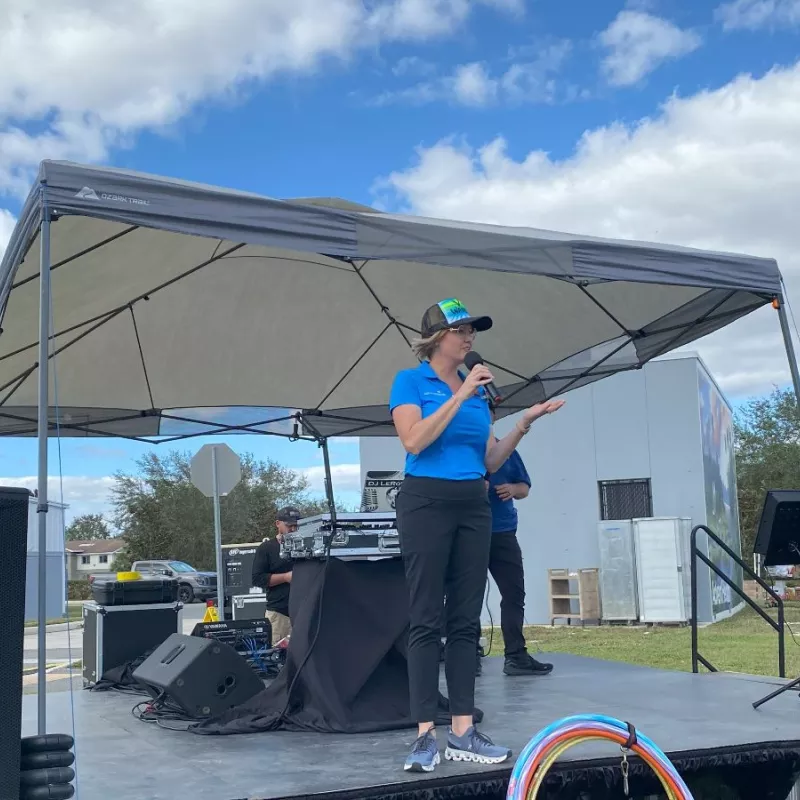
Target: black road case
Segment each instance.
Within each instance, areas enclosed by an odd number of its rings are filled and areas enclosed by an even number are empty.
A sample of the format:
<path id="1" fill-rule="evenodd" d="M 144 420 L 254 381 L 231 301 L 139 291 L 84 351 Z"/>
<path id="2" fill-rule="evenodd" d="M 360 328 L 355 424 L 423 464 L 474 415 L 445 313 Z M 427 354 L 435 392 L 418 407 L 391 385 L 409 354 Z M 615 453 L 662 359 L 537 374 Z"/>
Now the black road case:
<path id="1" fill-rule="evenodd" d="M 266 612 L 266 597 L 265 593 L 249 593 L 251 594 L 237 595 L 232 598 L 232 609 L 231 618 L 236 621 L 245 620 L 264 620 Z"/>
<path id="2" fill-rule="evenodd" d="M 133 605 L 174 603 L 178 600 L 178 581 L 170 577 L 149 577 L 131 581 L 122 581 L 114 579 L 97 579 L 91 583 L 91 590 L 94 601 L 101 606 Z"/>
<path id="3" fill-rule="evenodd" d="M 150 603 L 138 605 L 121 605 L 103 606 L 91 601 L 83 605 L 83 685 L 93 685 L 99 682 L 107 671 L 132 661 L 158 646 L 172 634 L 182 632 L 182 603 Z"/>

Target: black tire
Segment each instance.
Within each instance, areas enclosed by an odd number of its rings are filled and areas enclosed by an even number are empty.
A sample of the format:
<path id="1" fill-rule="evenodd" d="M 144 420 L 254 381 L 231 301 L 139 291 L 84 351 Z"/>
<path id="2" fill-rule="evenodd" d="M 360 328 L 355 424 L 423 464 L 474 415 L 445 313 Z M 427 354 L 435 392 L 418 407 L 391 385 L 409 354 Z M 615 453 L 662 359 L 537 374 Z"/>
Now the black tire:
<path id="1" fill-rule="evenodd" d="M 75 792 L 74 785 L 70 783 L 68 784 L 53 784 L 45 786 L 27 787 L 22 787 L 21 792 L 21 800 L 68 800 L 73 797 Z"/>
<path id="2" fill-rule="evenodd" d="M 46 786 L 54 784 L 67 784 L 73 781 L 75 776 L 74 770 L 70 767 L 55 767 L 53 768 L 26 770 L 20 772 L 20 782 L 22 787 L 31 787 Z"/>
<path id="3" fill-rule="evenodd" d="M 60 751 L 31 752 L 23 754 L 21 758 L 21 770 L 27 770 L 44 769 L 58 767 L 71 767 L 75 759 L 74 753 L 70 750 Z"/>
<path id="4" fill-rule="evenodd" d="M 180 584 L 178 590 L 178 600 L 184 604 L 189 604 L 194 602 L 194 592 L 191 586 L 187 584 Z"/>
<path id="5" fill-rule="evenodd" d="M 46 734 L 42 735 L 36 735 L 22 738 L 21 743 L 21 754 L 47 752 L 57 752 L 70 750 L 74 745 L 74 740 L 69 734 Z"/>

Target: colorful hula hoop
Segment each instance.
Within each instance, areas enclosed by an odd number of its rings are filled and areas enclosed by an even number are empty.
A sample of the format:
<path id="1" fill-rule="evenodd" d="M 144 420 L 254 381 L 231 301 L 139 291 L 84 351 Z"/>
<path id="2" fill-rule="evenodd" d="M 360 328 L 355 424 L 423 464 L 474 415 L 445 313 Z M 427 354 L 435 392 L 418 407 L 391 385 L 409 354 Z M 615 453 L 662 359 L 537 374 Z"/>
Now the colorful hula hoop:
<path id="1" fill-rule="evenodd" d="M 636 754 L 653 770 L 663 786 L 668 800 L 693 800 L 690 791 L 669 759 L 650 739 L 625 722 L 603 715 L 574 715 L 557 721 L 540 731 L 525 747 L 518 758 L 512 771 L 507 793 L 507 800 L 535 800 L 548 772 L 557 759 L 569 748 L 585 742 L 601 740 L 614 742 L 620 746 L 623 753 L 629 751 Z"/>

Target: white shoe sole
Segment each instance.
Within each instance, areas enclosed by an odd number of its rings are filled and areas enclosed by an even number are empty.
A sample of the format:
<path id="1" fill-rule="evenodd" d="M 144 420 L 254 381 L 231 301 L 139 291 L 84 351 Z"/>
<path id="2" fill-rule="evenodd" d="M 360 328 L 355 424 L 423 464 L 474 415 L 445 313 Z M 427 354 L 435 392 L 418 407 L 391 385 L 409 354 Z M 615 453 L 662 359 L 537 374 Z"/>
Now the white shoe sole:
<path id="1" fill-rule="evenodd" d="M 404 770 L 411 772 L 432 772 L 440 763 L 440 754 L 437 752 L 431 765 L 423 765 L 418 763 L 404 764 Z"/>
<path id="2" fill-rule="evenodd" d="M 501 756 L 493 757 L 484 756 L 474 753 L 466 751 L 452 749 L 448 747 L 445 751 L 445 759 L 460 762 L 471 762 L 481 764 L 496 764 L 504 762 L 510 758 L 510 753 Z"/>

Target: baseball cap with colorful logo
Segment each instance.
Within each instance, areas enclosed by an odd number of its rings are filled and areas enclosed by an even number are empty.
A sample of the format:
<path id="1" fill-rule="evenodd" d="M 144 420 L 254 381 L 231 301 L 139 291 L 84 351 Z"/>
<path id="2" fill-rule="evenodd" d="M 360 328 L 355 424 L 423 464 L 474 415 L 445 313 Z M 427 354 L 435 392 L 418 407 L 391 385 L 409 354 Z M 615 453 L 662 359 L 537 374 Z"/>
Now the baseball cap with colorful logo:
<path id="1" fill-rule="evenodd" d="M 428 309 L 423 316 L 421 328 L 422 336 L 426 338 L 441 330 L 462 325 L 471 325 L 477 331 L 485 331 L 491 328 L 494 322 L 487 316 L 471 316 L 462 302 L 455 298 L 449 298 L 441 301 Z"/>

